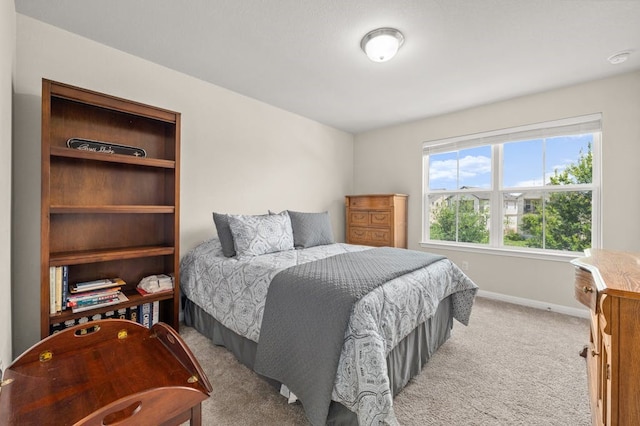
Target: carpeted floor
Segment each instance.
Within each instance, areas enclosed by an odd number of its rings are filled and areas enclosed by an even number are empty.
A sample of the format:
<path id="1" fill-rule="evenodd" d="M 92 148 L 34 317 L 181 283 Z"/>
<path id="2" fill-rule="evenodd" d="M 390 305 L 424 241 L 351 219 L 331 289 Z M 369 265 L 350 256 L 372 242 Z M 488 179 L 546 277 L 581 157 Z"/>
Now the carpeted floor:
<path id="1" fill-rule="evenodd" d="M 454 322 L 452 336 L 431 359 L 422 372 L 393 400 L 396 415 L 400 425 L 528 425 L 588 426 L 590 421 L 585 362 L 578 354 L 588 340 L 588 320 L 477 297 L 469 327 Z M 203 405 L 203 425 L 307 425 L 301 406 L 297 404 L 290 405 L 273 388 L 237 361 L 226 349 L 216 346 L 193 329 L 183 325 L 180 333 L 203 367 L 213 387 L 212 395 Z"/>

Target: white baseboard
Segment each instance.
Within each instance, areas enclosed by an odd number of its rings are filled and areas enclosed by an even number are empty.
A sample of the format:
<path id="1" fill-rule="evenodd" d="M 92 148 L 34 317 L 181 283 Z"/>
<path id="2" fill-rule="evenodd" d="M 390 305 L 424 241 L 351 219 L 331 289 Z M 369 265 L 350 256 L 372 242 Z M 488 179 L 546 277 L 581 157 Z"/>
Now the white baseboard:
<path id="1" fill-rule="evenodd" d="M 587 308 L 582 309 L 580 308 L 576 308 L 529 299 L 506 295 L 498 293 L 481 290 L 476 294 L 480 297 L 502 301 L 534 308 L 569 315 L 584 318 L 589 318 L 589 312 Z"/>

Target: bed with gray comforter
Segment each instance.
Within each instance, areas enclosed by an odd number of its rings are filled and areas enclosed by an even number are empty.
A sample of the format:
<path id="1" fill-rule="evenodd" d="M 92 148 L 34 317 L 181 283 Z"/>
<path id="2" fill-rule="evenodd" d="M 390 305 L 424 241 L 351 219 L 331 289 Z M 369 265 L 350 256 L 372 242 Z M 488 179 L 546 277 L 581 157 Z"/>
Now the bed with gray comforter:
<path id="1" fill-rule="evenodd" d="M 275 383 L 283 384 L 291 399 L 299 397 L 312 425 L 354 423 L 363 425 L 382 424 L 397 424 L 393 410 L 393 396 L 416 374 L 431 355 L 449 336 L 453 318 L 467 325 L 477 287 L 455 264 L 443 257 L 415 251 L 359 246 L 338 243 L 272 253 L 241 259 L 224 257 L 219 240 L 214 238 L 199 245 L 184 256 L 181 265 L 181 288 L 187 299 L 185 321 L 213 339 L 215 344 L 224 344 L 244 363 Z"/>

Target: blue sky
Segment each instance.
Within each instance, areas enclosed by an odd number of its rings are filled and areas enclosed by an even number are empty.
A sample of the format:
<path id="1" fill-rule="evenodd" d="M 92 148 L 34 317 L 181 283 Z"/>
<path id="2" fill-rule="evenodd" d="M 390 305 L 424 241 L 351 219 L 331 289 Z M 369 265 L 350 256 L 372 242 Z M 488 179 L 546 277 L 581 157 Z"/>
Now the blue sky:
<path id="1" fill-rule="evenodd" d="M 568 165 L 578 163 L 580 156 L 580 152 L 586 153 L 592 138 L 592 134 L 585 134 L 523 141 L 504 144 L 503 153 L 504 164 L 503 173 L 503 187 L 534 187 L 544 185 L 554 173 L 554 169 L 561 173 Z M 432 154 L 429 159 L 429 186 L 431 190 L 442 189 L 453 190 L 464 186 L 490 189 L 491 185 L 491 146 L 483 146 L 458 151 L 440 154 Z"/>

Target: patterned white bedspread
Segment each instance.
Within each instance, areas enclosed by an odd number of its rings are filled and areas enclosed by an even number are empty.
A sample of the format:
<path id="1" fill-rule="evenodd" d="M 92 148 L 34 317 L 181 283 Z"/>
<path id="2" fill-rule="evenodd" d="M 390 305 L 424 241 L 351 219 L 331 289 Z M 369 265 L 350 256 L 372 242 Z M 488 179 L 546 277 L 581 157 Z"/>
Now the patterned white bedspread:
<path id="1" fill-rule="evenodd" d="M 346 334 L 331 399 L 339 402 L 358 414 L 359 423 L 363 425 L 380 424 L 397 424 L 393 410 L 386 365 L 386 355 L 416 327 L 434 314 L 441 300 L 453 294 L 453 317 L 467 326 L 477 287 L 454 263 L 445 259 L 391 281 L 377 288 L 356 303 Z M 185 255 L 181 262 L 181 289 L 186 296 L 230 330 L 253 341 L 258 342 L 268 287 L 271 280 L 278 272 L 291 266 L 346 252 L 366 250 L 372 247 L 338 243 L 302 249 L 272 253 L 241 260 L 224 257 L 218 239 L 214 238 L 200 244 Z"/>

